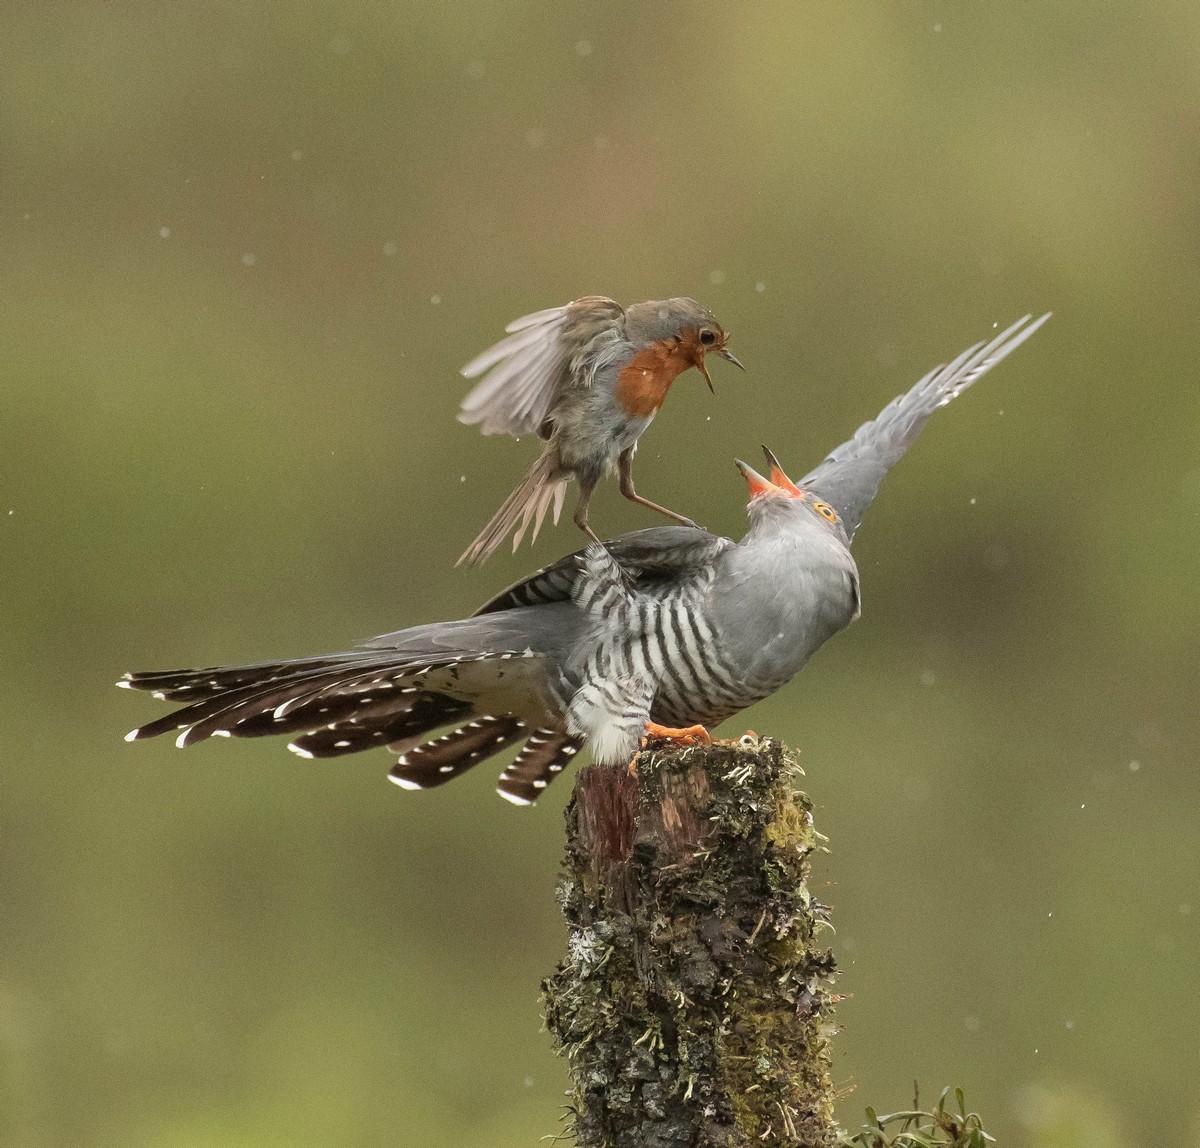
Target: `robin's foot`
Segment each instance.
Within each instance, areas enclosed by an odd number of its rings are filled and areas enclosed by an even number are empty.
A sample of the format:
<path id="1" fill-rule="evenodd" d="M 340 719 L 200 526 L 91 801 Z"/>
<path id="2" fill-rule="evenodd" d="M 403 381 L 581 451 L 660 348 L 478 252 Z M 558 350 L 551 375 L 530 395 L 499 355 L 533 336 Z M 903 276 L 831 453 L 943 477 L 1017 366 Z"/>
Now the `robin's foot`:
<path id="1" fill-rule="evenodd" d="M 690 528 L 704 530 L 705 528 L 691 519 L 685 516 L 657 504 L 649 504 L 653 509 L 657 510 L 669 518 L 681 525 Z"/>
<path id="2" fill-rule="evenodd" d="M 616 554 L 610 549 L 606 547 L 611 558 L 618 571 L 622 584 L 626 591 L 631 592 L 636 591 L 636 582 L 633 575 L 622 565 Z"/>
<path id="3" fill-rule="evenodd" d="M 667 740 L 676 742 L 683 745 L 712 745 L 712 737 L 704 726 L 699 724 L 682 728 L 666 727 L 653 722 L 646 722 L 643 743 L 653 740 Z"/>

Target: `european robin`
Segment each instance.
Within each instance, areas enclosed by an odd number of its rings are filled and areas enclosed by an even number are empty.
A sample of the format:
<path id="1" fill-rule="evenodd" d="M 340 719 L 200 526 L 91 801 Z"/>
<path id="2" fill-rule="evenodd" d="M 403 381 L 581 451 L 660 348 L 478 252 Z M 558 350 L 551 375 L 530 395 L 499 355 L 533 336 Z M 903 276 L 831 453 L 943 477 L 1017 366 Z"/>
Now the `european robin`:
<path id="1" fill-rule="evenodd" d="M 693 521 L 636 493 L 631 466 L 639 438 L 654 419 L 676 377 L 694 365 L 713 389 L 705 358 L 711 351 L 741 368 L 743 364 L 727 349 L 727 334 L 709 310 L 689 297 L 643 302 L 624 308 L 608 297 L 588 296 L 562 306 L 536 312 L 509 323 L 507 337 L 462 367 L 463 376 L 482 379 L 461 404 L 460 422 L 480 425 L 484 434 L 538 435 L 545 443 L 539 458 L 458 561 L 475 564 L 484 561 L 514 529 L 514 552 L 532 523 L 534 540 L 552 503 L 554 523 L 559 519 L 569 479 L 575 478 L 581 490 L 573 521 L 593 541 L 600 541 L 587 522 L 589 501 L 600 479 L 617 471 L 622 495 L 689 527 Z"/>

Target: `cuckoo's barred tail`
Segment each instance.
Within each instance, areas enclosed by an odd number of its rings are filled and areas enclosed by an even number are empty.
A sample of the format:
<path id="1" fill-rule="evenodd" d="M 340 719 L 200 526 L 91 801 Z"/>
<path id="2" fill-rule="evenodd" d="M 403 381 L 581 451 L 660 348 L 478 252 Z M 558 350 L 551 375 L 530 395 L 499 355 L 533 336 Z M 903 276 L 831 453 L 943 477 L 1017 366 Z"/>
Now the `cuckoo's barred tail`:
<path id="1" fill-rule="evenodd" d="M 558 524 L 566 492 L 567 478 L 561 475 L 550 451 L 544 451 L 528 472 L 456 563 L 480 564 L 487 559 L 516 527 L 513 543 L 514 552 L 519 546 L 532 521 L 533 531 L 531 541 L 535 541 L 548 511 L 553 503 L 553 523 Z"/>
<path id="2" fill-rule="evenodd" d="M 497 792 L 515 805 L 532 805 L 548 785 L 570 762 L 580 747 L 579 741 L 558 731 L 545 728 L 531 730 L 526 722 L 512 715 L 480 717 L 436 739 L 416 746 L 404 753 L 389 774 L 390 780 L 405 789 L 425 789 L 445 784 L 485 759 L 518 742 L 525 740 L 525 746 L 500 776 Z"/>
<path id="3" fill-rule="evenodd" d="M 296 734 L 288 748 L 305 759 L 324 759 L 385 747 L 400 756 L 389 777 L 405 789 L 422 789 L 440 785 L 520 741 L 525 746 L 501 777 L 497 792 L 516 804 L 531 804 L 578 751 L 579 741 L 559 731 L 537 728 L 513 714 L 479 714 L 471 703 L 431 688 L 440 680 L 457 679 L 473 663 L 511 659 L 513 654 L 452 659 L 439 663 L 398 661 L 372 652 L 358 651 L 330 656 L 243 666 L 129 674 L 119 684 L 126 688 L 150 691 L 163 700 L 185 703 L 179 709 L 126 735 L 132 741 L 175 732 L 180 748 L 214 736 L 256 737 L 273 734 Z M 448 726 L 452 731 L 431 739 L 430 735 Z"/>

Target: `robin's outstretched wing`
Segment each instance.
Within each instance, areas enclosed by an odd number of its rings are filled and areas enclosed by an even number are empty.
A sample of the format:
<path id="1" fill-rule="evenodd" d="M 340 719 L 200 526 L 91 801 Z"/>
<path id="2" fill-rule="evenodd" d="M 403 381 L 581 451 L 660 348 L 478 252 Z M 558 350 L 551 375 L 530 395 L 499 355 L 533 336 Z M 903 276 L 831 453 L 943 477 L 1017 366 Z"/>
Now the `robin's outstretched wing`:
<path id="1" fill-rule="evenodd" d="M 458 420 L 467 424 L 480 424 L 483 434 L 505 433 L 515 435 L 539 433 L 559 391 L 577 370 L 573 359 L 604 325 L 613 326 L 625 313 L 619 304 L 610 299 L 598 296 L 582 298 L 564 306 L 539 311 L 510 322 L 506 328 L 509 335 L 462 367 L 461 374 L 470 379 L 484 376 L 462 403 Z"/>
<path id="2" fill-rule="evenodd" d="M 950 363 L 930 371 L 914 387 L 888 404 L 877 418 L 861 426 L 850 440 L 835 448 L 817 468 L 800 480 L 800 486 L 818 493 L 837 510 L 848 537 L 852 537 L 866 509 L 875 498 L 882 478 L 913 444 L 934 410 L 943 407 L 1029 338 L 1050 316 L 1049 312 L 1031 323 L 1027 315 L 988 342 L 975 344 Z"/>
<path id="3" fill-rule="evenodd" d="M 731 540 L 694 527 L 676 526 L 661 526 L 625 533 L 603 544 L 625 573 L 640 587 L 645 588 L 657 582 L 684 578 L 691 572 L 711 564 L 725 550 L 735 545 Z M 582 574 L 585 550 L 579 550 L 538 571 L 498 594 L 476 611 L 475 617 L 523 606 L 570 600 L 575 586 Z"/>

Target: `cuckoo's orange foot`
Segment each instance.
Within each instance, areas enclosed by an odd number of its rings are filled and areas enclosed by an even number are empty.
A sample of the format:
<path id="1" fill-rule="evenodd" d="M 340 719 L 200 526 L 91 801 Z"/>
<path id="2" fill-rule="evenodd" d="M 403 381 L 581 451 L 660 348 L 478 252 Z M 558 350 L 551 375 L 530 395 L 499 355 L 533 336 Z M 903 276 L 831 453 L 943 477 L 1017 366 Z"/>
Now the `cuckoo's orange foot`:
<path id="1" fill-rule="evenodd" d="M 646 722 L 644 740 L 662 739 L 674 741 L 684 745 L 712 745 L 712 737 L 704 726 L 699 724 L 682 728 L 666 727 L 653 722 Z"/>

